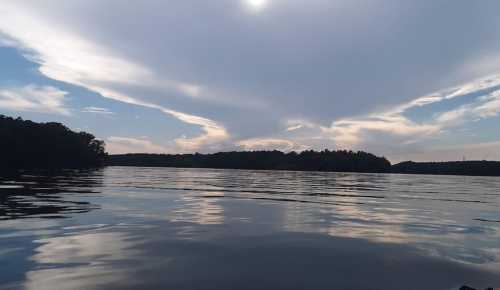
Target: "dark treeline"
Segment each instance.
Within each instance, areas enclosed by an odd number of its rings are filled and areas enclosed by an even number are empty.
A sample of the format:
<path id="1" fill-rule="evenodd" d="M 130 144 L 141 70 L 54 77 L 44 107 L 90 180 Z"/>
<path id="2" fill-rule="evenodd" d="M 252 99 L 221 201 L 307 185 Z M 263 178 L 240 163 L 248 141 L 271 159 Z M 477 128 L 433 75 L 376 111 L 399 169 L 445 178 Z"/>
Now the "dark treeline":
<path id="1" fill-rule="evenodd" d="M 390 172 L 391 166 L 390 162 L 386 159 L 366 152 L 338 151 L 333 151 L 325 150 L 320 152 L 310 151 L 284 153 L 279 151 L 226 152 L 211 154 L 180 154 L 176 155 L 154 154 L 136 154 L 114 155 L 108 156 L 106 164 L 113 166 L 134 166 L 167 167 L 206 168 L 243 169 L 270 170 L 326 171 L 365 172 Z"/>
<path id="2" fill-rule="evenodd" d="M 74 132 L 63 125 L 59 123 L 37 123 L 19 118 L 16 119 L 0 115 L 0 172 L 9 172 L 20 169 L 54 169 L 94 167 L 102 165 L 105 155 L 104 146 L 104 142 L 96 139 L 93 135 L 85 132 Z"/>
<path id="3" fill-rule="evenodd" d="M 179 154 L 175 155 L 159 154 L 144 154 L 106 155 L 103 141 L 98 140 L 91 134 L 84 132 L 74 132 L 59 123 L 37 123 L 19 118 L 16 119 L 0 115 L 0 174 L 6 174 L 21 169 L 53 169 L 98 167 L 102 165 L 121 166 L 170 167 L 199 168 L 278 170 L 317 171 L 360 172 L 420 174 L 465 175 L 500 176 L 500 162 L 488 161 L 426 162 L 403 162 L 392 166 L 386 158 L 360 151 L 356 152 L 343 150 L 335 151 L 324 150 L 319 152 L 308 150 L 299 153 L 295 152 L 285 153 L 278 151 L 225 152 L 210 154 Z"/>
<path id="4" fill-rule="evenodd" d="M 209 154 L 179 154 L 175 155 L 157 154 L 137 154 L 109 155 L 106 160 L 106 165 L 113 166 L 173 167 L 188 168 L 254 169 L 261 170 L 282 170 L 315 171 L 362 172 L 387 173 L 418 174 L 449 175 L 494 176 L 500 176 L 500 162 L 492 161 L 467 161 L 445 162 L 416 162 L 408 161 L 393 165 L 386 159 L 366 152 L 340 151 L 333 151 L 325 150 L 320 152 L 310 151 L 284 153 L 279 151 L 228 152 Z"/>
<path id="5" fill-rule="evenodd" d="M 442 162 L 415 162 L 407 161 L 392 166 L 392 173 L 417 174 L 449 175 L 460 175 L 483 176 L 500 176 L 500 162 L 494 161 L 464 161 Z"/>

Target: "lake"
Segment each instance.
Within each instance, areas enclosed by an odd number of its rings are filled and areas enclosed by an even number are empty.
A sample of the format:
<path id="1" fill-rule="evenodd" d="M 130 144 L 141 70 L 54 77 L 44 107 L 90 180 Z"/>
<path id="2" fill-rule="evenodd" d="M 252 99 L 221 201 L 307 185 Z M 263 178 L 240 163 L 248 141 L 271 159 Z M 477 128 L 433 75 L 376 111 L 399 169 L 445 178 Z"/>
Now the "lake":
<path id="1" fill-rule="evenodd" d="M 304 172 L 122 167 L 108 167 L 95 171 L 66 172 L 56 176 L 25 175 L 15 180 L 3 179 L 0 184 L 0 289 L 301 289 L 455 289 L 465 284 L 479 288 L 500 287 L 500 178 L 482 177 Z"/>

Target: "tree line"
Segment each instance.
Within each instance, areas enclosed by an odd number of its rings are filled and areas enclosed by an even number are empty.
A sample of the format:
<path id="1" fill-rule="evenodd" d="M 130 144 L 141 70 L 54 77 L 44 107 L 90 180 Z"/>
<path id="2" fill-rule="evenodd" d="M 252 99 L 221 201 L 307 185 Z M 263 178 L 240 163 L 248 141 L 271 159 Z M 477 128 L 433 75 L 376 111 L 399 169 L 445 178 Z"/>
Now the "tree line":
<path id="1" fill-rule="evenodd" d="M 209 154 L 140 154 L 106 155 L 104 142 L 95 138 L 92 134 L 85 132 L 74 132 L 62 124 L 53 122 L 41 123 L 0 115 L 0 173 L 21 169 L 52 169 L 97 167 L 105 165 L 114 166 L 178 167 L 191 168 L 205 168 L 271 170 L 325 171 L 390 173 L 500 176 L 500 162 L 492 161 L 421 162 L 414 162 L 408 161 L 393 165 L 384 157 L 379 157 L 367 152 L 342 150 L 332 151 L 328 150 L 318 151 L 307 150 L 302 152 L 260 151 L 232 152 L 224 152 Z"/>
<path id="2" fill-rule="evenodd" d="M 106 164 L 113 166 L 133 166 L 203 168 L 247 169 L 256 170 L 286 170 L 309 171 L 334 171 L 357 172 L 390 172 L 391 168 L 390 162 L 385 157 L 378 157 L 370 153 L 359 151 L 357 152 L 342 150 L 335 151 L 325 150 L 319 152 L 310 150 L 298 153 L 294 152 L 286 153 L 274 150 L 274 151 L 223 152 L 211 154 L 177 154 L 173 155 L 165 154 L 135 154 L 111 155 L 107 157 Z"/>
<path id="3" fill-rule="evenodd" d="M 38 123 L 18 118 L 11 118 L 0 114 L 0 171 L 10 171 L 20 169 L 46 169 L 79 168 L 96 167 L 102 165 L 105 157 L 105 145 L 103 141 L 96 139 L 93 135 L 86 132 L 74 132 L 62 124 L 53 122 L 45 123 Z"/>
<path id="4" fill-rule="evenodd" d="M 482 176 L 500 176 L 500 162 L 496 161 L 462 161 L 440 162 L 418 162 L 406 161 L 392 166 L 392 173 L 413 174 L 421 174 L 444 175 L 459 175 Z"/>
<path id="5" fill-rule="evenodd" d="M 210 168 L 233 169 L 318 171 L 359 172 L 413 174 L 452 175 L 491 176 L 500 176 L 500 161 L 463 161 L 441 162 L 417 162 L 407 161 L 393 165 L 384 157 L 378 157 L 370 153 L 359 151 L 358 152 L 342 150 L 335 151 L 325 150 L 319 152 L 310 150 L 298 153 L 294 152 L 286 153 L 274 150 L 275 151 L 227 152 L 223 152 L 211 154 L 135 154 L 109 155 L 106 160 L 106 165 L 115 166 L 173 167 L 190 168 Z"/>

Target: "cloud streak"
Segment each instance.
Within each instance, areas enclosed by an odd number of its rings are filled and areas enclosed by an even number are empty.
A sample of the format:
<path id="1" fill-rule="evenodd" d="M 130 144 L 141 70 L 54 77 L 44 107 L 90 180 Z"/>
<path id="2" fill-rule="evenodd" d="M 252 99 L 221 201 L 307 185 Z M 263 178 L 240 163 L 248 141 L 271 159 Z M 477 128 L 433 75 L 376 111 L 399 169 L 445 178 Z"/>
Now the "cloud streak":
<path id="1" fill-rule="evenodd" d="M 71 115 L 70 109 L 65 106 L 66 97 L 68 93 L 51 86 L 39 86 L 33 84 L 18 88 L 0 88 L 0 108 L 13 111 L 22 111 L 46 113 L 50 114 Z"/>
<path id="2" fill-rule="evenodd" d="M 86 113 L 98 114 L 107 115 L 114 115 L 115 113 L 106 108 L 105 108 L 90 106 L 91 107 L 86 107 L 81 110 L 81 112 Z"/>
<path id="3" fill-rule="evenodd" d="M 145 115 L 151 108 L 169 116 L 163 122 L 147 117 L 158 136 L 170 135 L 167 148 L 177 152 L 201 152 L 247 148 L 297 150 L 304 148 L 357 148 L 369 151 L 391 152 L 396 147 L 412 148 L 418 143 L 444 138 L 443 132 L 482 118 L 492 118 L 498 115 L 498 99 L 494 89 L 495 78 L 484 79 L 456 87 L 451 86 L 500 71 L 500 50 L 499 19 L 494 12 L 500 10 L 500 4 L 493 1 L 479 3 L 448 1 L 433 3 L 423 1 L 386 3 L 382 0 L 360 2 L 347 0 L 329 1 L 320 0 L 258 1 L 138 1 L 125 5 L 117 0 L 101 1 L 95 0 L 59 1 L 0 0 L 0 44 L 15 47 L 27 58 L 38 65 L 43 76 L 87 89 L 109 99 L 141 107 Z M 83 111 L 89 117 L 93 114 L 111 115 L 97 106 L 85 103 Z M 125 116 L 122 106 L 113 106 L 117 119 Z M 412 111 L 427 111 L 426 116 L 414 117 Z M 142 132 L 131 132 L 128 136 L 141 136 Z M 434 91 L 438 93 L 411 99 Z M 109 121 L 106 126 L 118 126 Z"/>
<path id="4" fill-rule="evenodd" d="M 355 147 L 362 144 L 370 134 L 385 134 L 394 137 L 404 137 L 404 142 L 408 143 L 414 140 L 423 141 L 430 137 L 436 136 L 445 129 L 455 127 L 466 122 L 480 118 L 488 118 L 496 116 L 500 113 L 500 76 L 496 75 L 481 79 L 456 87 L 448 89 L 429 95 L 417 98 L 407 103 L 390 108 L 384 111 L 372 113 L 366 116 L 342 119 L 333 122 L 331 127 L 323 128 L 324 132 L 331 135 L 339 147 Z M 410 109 L 427 106 L 448 100 L 468 96 L 472 94 L 478 94 L 473 102 L 463 105 L 458 108 L 437 114 L 432 118 L 422 122 L 413 121 L 405 115 Z"/>
<path id="5" fill-rule="evenodd" d="M 181 112 L 159 105 L 141 100 L 121 92 L 119 88 L 149 87 L 172 88 L 192 97 L 199 97 L 201 89 L 197 85 L 158 78 L 151 70 L 135 62 L 121 58 L 111 50 L 81 37 L 41 18 L 21 4 L 8 2 L 2 3 L 1 11 L 3 16 L 0 20 L 0 31 L 4 33 L 2 44 L 12 45 L 22 50 L 26 57 L 40 65 L 39 72 L 52 79 L 80 86 L 100 94 L 104 97 L 130 104 L 142 106 L 159 110 L 183 122 L 201 127 L 204 133 L 199 136 L 191 138 L 179 138 L 174 141 L 184 150 L 196 150 L 206 145 L 210 145 L 229 139 L 229 134 L 223 126 L 209 119 Z M 21 98 L 14 100 L 16 96 L 5 92 L 5 98 L 11 98 L 4 101 L 4 107 L 9 106 L 13 108 L 28 108 L 34 105 Z M 46 104 L 47 110 L 51 104 L 59 113 L 67 113 L 56 101 L 63 96 L 50 92 L 52 98 L 43 100 Z M 88 109 L 84 112 L 101 113 L 105 111 Z"/>
<path id="6" fill-rule="evenodd" d="M 255 151 L 264 150 L 274 149 L 286 152 L 291 151 L 302 151 L 307 149 L 307 147 L 302 145 L 297 144 L 297 143 L 290 140 L 285 139 L 269 138 L 255 138 L 251 139 L 241 140 L 236 143 L 240 146 L 245 150 Z"/>
<path id="7" fill-rule="evenodd" d="M 112 154 L 138 153 L 159 153 L 157 154 L 166 153 L 170 153 L 170 149 L 160 145 L 156 144 L 149 140 L 144 138 L 138 139 L 140 138 L 122 137 L 112 136 L 106 139 L 107 150 Z"/>

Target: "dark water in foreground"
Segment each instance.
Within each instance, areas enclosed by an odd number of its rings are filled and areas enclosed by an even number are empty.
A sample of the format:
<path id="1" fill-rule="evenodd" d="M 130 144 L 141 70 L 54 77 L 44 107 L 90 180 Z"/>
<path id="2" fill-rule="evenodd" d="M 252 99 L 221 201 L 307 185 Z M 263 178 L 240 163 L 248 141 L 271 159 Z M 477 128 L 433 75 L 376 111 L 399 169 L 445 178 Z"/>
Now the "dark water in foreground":
<path id="1" fill-rule="evenodd" d="M 19 179 L 0 181 L 0 289 L 308 289 L 453 289 L 464 284 L 480 287 L 500 287 L 500 178 L 408 175 L 180 169 L 110 167 L 99 171 L 77 173 L 51 177 L 25 176 Z"/>

